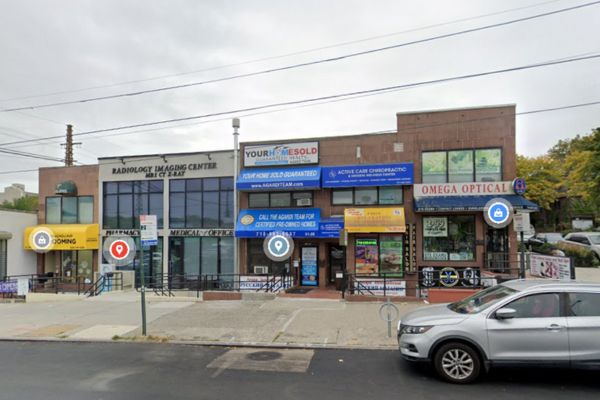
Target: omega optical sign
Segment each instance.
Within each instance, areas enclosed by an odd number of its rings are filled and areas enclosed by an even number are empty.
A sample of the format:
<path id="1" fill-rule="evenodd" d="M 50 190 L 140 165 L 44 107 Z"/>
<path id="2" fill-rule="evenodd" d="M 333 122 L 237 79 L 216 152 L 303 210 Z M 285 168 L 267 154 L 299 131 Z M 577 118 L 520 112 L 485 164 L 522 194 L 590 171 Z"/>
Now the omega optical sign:
<path id="1" fill-rule="evenodd" d="M 487 202 L 484 208 L 484 218 L 488 225 L 496 229 L 504 228 L 510 224 L 512 220 L 513 214 L 513 209 L 511 204 L 507 200 L 500 198 L 494 198 Z"/>
<path id="2" fill-rule="evenodd" d="M 263 249 L 265 253 L 268 258 L 274 261 L 284 261 L 289 259 L 294 249 L 294 243 L 292 238 L 288 235 L 284 233 L 274 233 L 264 239 L 263 245 Z"/>
<path id="3" fill-rule="evenodd" d="M 107 237 L 103 245 L 103 255 L 107 261 L 118 266 L 124 266 L 133 262 L 136 254 L 136 248 L 134 239 L 128 236 L 114 236 L 110 237 Z"/>

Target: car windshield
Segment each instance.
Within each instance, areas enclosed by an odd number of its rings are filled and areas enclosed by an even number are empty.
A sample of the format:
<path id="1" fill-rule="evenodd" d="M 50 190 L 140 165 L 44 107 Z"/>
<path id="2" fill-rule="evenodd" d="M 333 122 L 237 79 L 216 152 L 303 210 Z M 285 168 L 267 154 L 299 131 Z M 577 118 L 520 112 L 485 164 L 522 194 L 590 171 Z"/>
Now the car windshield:
<path id="1" fill-rule="evenodd" d="M 546 236 L 545 237 L 548 243 L 556 243 L 561 240 L 563 239 L 562 235 L 558 233 L 548 233 L 544 235 Z"/>
<path id="2" fill-rule="evenodd" d="M 463 314 L 472 314 L 480 312 L 491 306 L 500 300 L 518 291 L 503 285 L 498 285 L 484 290 L 462 300 L 448 305 L 449 309 L 455 312 Z"/>
<path id="3" fill-rule="evenodd" d="M 590 235 L 588 236 L 592 244 L 600 244 L 600 235 Z"/>

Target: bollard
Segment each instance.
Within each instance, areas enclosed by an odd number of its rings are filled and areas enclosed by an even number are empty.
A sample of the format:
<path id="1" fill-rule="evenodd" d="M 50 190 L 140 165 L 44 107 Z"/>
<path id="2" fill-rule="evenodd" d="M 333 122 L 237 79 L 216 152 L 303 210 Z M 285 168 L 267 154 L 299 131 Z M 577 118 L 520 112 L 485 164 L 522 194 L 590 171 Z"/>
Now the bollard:
<path id="1" fill-rule="evenodd" d="M 387 322 L 388 328 L 388 337 L 392 337 L 392 322 L 396 320 L 399 315 L 399 311 L 397 307 L 391 302 L 389 296 L 385 303 L 380 307 L 379 311 L 379 315 L 381 319 Z"/>

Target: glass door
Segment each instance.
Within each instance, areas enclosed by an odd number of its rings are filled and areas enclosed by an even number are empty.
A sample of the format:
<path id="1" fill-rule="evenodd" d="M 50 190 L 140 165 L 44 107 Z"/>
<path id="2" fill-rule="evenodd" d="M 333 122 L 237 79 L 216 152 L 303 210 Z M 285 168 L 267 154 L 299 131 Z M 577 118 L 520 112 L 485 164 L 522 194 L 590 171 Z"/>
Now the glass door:
<path id="1" fill-rule="evenodd" d="M 329 263 L 330 267 L 329 272 L 329 283 L 335 283 L 336 278 L 336 274 L 345 272 L 346 266 L 346 259 L 345 246 L 331 245 L 329 247 Z"/>

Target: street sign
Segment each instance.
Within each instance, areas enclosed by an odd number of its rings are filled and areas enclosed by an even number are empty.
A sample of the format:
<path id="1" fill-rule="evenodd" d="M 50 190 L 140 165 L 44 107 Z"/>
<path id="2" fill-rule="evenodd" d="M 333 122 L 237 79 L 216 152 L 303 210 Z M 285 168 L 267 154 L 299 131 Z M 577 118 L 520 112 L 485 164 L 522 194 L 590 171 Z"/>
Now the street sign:
<path id="1" fill-rule="evenodd" d="M 289 259 L 293 251 L 294 247 L 294 243 L 292 238 L 285 234 L 281 233 L 275 233 L 267 237 L 266 237 L 263 243 L 263 249 L 268 258 L 274 261 L 283 261 Z"/>
<path id="2" fill-rule="evenodd" d="M 487 202 L 484 208 L 484 218 L 488 225 L 496 229 L 504 228 L 509 225 L 512 220 L 513 213 L 513 209 L 511 204 L 506 200 L 502 198 L 494 198 Z"/>
<path id="3" fill-rule="evenodd" d="M 528 232 L 531 230 L 530 221 L 530 214 L 528 213 L 515 213 L 514 218 L 513 216 L 514 225 L 513 223 L 514 231 L 517 232 Z"/>
<path id="4" fill-rule="evenodd" d="M 156 215 L 140 215 L 140 238 L 142 247 L 150 246 L 154 246 L 158 244 L 157 225 L 157 219 Z"/>
<path id="5" fill-rule="evenodd" d="M 103 247 L 103 254 L 105 259 L 112 264 L 119 266 L 123 266 L 132 263 L 135 258 L 136 248 L 134 240 L 128 236 L 112 236 L 105 239 Z"/>

